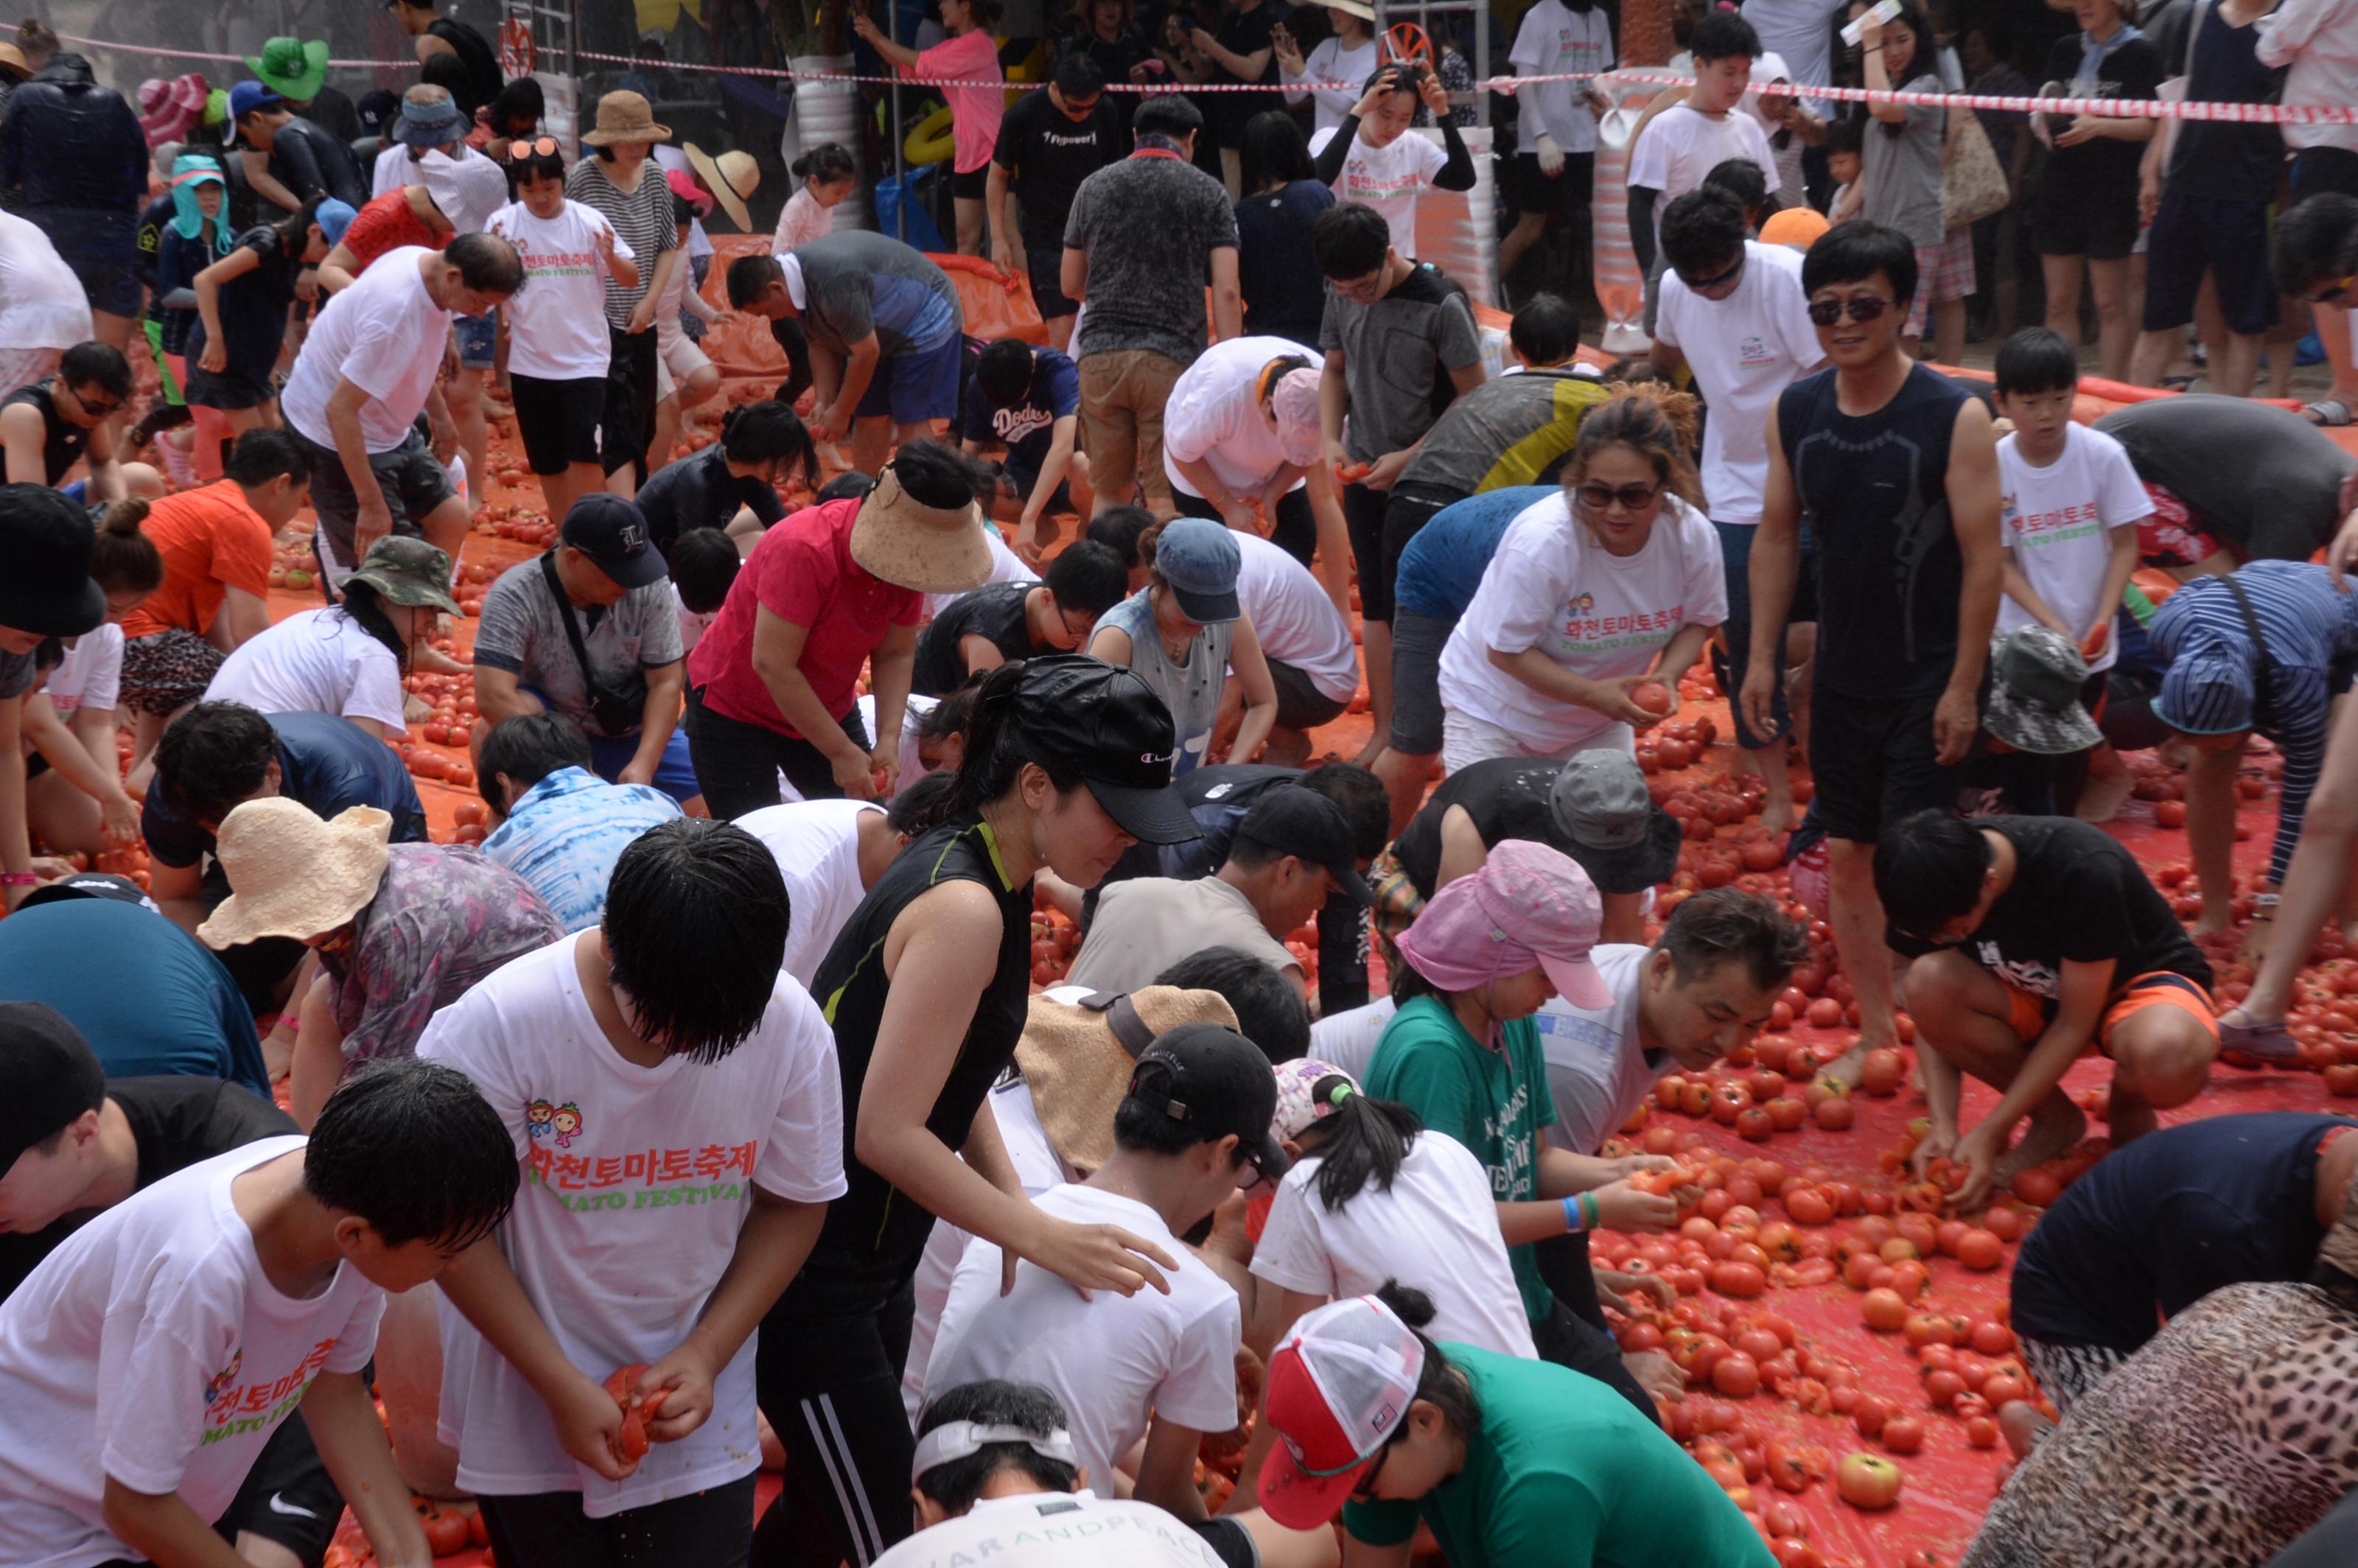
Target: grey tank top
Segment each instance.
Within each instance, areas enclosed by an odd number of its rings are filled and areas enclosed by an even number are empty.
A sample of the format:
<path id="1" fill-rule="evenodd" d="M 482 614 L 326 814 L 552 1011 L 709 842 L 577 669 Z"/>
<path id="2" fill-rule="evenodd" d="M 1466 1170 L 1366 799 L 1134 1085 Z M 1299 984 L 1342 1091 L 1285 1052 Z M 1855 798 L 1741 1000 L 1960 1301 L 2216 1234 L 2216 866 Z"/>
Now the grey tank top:
<path id="1" fill-rule="evenodd" d="M 1224 688 L 1234 628 L 1233 622 L 1205 626 L 1188 646 L 1184 659 L 1174 661 L 1166 652 L 1150 604 L 1151 588 L 1141 589 L 1099 618 L 1098 629 L 1116 628 L 1129 635 L 1132 645 L 1128 665 L 1163 698 L 1172 714 L 1177 748 L 1174 779 L 1204 763 Z"/>

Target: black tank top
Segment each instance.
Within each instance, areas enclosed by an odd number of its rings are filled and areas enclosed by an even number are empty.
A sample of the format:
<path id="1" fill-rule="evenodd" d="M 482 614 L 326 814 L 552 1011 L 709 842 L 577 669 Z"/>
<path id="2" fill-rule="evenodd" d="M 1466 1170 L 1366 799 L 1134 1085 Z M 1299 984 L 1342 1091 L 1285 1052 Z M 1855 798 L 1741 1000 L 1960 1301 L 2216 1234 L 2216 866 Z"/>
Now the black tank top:
<path id="1" fill-rule="evenodd" d="M 812 988 L 834 1030 L 843 1085 L 844 1164 L 849 1190 L 829 1207 L 817 1249 L 853 1260 L 886 1266 L 904 1278 L 913 1273 L 935 1222 L 931 1213 L 857 1161 L 855 1146 L 859 1105 L 890 984 L 882 964 L 885 940 L 894 920 L 917 897 L 943 882 L 964 879 L 990 889 L 1000 907 L 1003 925 L 995 975 L 979 1000 L 954 1064 L 925 1123 L 953 1151 L 962 1146 L 987 1093 L 1012 1060 L 1028 1012 L 1033 884 L 1011 884 L 1001 863 L 994 836 L 978 814 L 955 818 L 907 845 L 867 894 L 817 970 Z"/>
<path id="2" fill-rule="evenodd" d="M 55 487 L 69 470 L 83 457 L 90 431 L 63 418 L 57 410 L 52 395 L 57 378 L 49 376 L 36 384 L 16 389 L 0 401 L 0 406 L 23 405 L 34 407 L 41 416 L 45 427 L 43 455 L 47 484 Z"/>
<path id="3" fill-rule="evenodd" d="M 1569 848 L 1555 820 L 1552 804 L 1552 786 L 1563 764 L 1557 760 L 1489 759 L 1450 773 L 1391 846 L 1397 860 L 1421 894 L 1429 899 L 1434 892 L 1443 849 L 1443 821 L 1451 806 L 1464 806 L 1487 847 L 1510 838 L 1531 840 L 1560 849 Z"/>
<path id="4" fill-rule="evenodd" d="M 1794 383 L 1781 395 L 1778 411 L 1780 438 L 1814 547 L 1820 614 L 1816 679 L 1823 687 L 1866 697 L 1934 695 L 1945 685 L 1954 661 L 1963 568 L 1945 492 L 1952 435 L 1965 392 L 1938 373 L 1918 364 L 1888 404 L 1855 418 L 1841 412 L 1833 368 Z"/>
<path id="5" fill-rule="evenodd" d="M 476 110 L 492 101 L 504 84 L 498 59 L 485 38 L 472 27 L 447 17 L 438 17 L 427 26 L 427 34 L 449 44 L 466 70 L 467 95 L 452 94 L 471 122 Z"/>

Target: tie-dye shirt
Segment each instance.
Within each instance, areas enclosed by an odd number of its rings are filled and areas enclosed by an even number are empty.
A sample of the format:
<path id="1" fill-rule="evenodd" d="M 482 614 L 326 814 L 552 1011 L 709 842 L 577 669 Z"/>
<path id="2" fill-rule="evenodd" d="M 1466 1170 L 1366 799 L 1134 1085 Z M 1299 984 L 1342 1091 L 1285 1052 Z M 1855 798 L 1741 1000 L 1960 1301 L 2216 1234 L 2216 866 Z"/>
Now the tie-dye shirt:
<path id="1" fill-rule="evenodd" d="M 578 932 L 600 922 L 612 870 L 624 848 L 647 829 L 681 815 L 678 806 L 659 789 L 642 784 L 609 784 L 587 770 L 569 766 L 546 775 L 517 798 L 508 817 L 481 846 L 485 857 L 516 872 L 540 894 L 568 932 Z"/>

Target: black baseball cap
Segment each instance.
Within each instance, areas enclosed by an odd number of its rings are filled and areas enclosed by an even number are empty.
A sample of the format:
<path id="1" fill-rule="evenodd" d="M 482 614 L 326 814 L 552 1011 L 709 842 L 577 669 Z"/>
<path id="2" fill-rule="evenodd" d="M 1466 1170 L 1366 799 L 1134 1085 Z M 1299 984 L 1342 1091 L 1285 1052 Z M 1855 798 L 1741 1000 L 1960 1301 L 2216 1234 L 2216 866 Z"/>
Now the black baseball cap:
<path id="1" fill-rule="evenodd" d="M 124 903 L 161 913 L 144 890 L 130 879 L 112 873 L 89 871 L 78 872 L 40 886 L 19 903 L 19 914 L 43 904 L 91 899 Z"/>
<path id="2" fill-rule="evenodd" d="M 665 579 L 668 564 L 652 543 L 645 514 L 635 503 L 601 490 L 579 497 L 568 509 L 560 531 L 560 541 L 581 551 L 606 575 L 626 589 L 643 588 Z"/>
<path id="3" fill-rule="evenodd" d="M 1234 1133 L 1245 1156 L 1266 1181 L 1275 1183 L 1285 1173 L 1289 1162 L 1272 1130 L 1278 1098 L 1275 1075 L 1263 1051 L 1236 1030 L 1210 1023 L 1185 1023 L 1163 1033 L 1141 1054 L 1129 1080 L 1126 1095 L 1211 1141 Z"/>
<path id="4" fill-rule="evenodd" d="M 0 1098 L 0 1173 L 5 1173 L 26 1151 L 59 1133 L 81 1114 L 99 1106 L 104 1098 L 104 1073 L 88 1043 L 68 1020 L 47 1004 L 14 1000 L 0 1004 L 0 1081 L 7 1084 L 9 1092 Z"/>
<path id="5" fill-rule="evenodd" d="M 104 592 L 89 574 L 96 531 L 87 509 L 52 488 L 23 482 L 0 484 L 0 557 L 9 564 L 0 574 L 0 625 L 47 637 L 70 637 L 90 633 L 104 621 L 107 608 Z"/>
<path id="6" fill-rule="evenodd" d="M 1269 789 L 1251 806 L 1236 830 L 1236 836 L 1325 868 L 1351 898 L 1366 908 L 1374 905 L 1376 896 L 1357 869 L 1355 837 L 1342 808 L 1328 797 L 1295 784 Z"/>
<path id="7" fill-rule="evenodd" d="M 1171 782 L 1176 747 L 1174 721 L 1162 697 L 1136 673 L 1082 654 L 1057 654 L 1027 659 L 1012 697 L 1017 730 L 1038 752 L 1083 778 L 1104 810 L 1121 828 L 1145 844 L 1174 844 L 1199 838 L 1202 831 Z"/>

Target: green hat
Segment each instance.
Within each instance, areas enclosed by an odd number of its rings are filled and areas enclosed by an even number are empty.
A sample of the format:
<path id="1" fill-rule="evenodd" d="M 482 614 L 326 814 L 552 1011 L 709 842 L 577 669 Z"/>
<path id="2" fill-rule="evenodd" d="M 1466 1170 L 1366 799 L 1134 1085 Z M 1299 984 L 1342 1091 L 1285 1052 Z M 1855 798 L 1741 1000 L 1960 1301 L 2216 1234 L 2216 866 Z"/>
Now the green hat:
<path id="1" fill-rule="evenodd" d="M 365 582 L 389 602 L 411 606 L 431 606 L 454 615 L 461 613 L 448 589 L 452 567 L 446 551 L 420 538 L 394 535 L 378 540 L 369 550 L 358 568 L 345 579 L 347 585 Z"/>
<path id="2" fill-rule="evenodd" d="M 258 79 L 284 98 L 304 103 L 316 97 L 325 80 L 330 47 L 324 41 L 305 42 L 291 37 L 277 37 L 266 40 L 260 57 L 246 57 L 246 63 Z"/>

